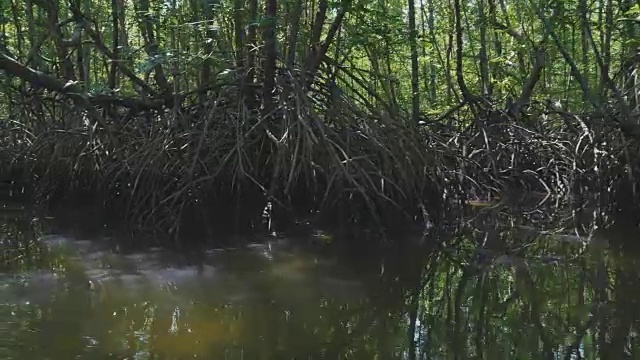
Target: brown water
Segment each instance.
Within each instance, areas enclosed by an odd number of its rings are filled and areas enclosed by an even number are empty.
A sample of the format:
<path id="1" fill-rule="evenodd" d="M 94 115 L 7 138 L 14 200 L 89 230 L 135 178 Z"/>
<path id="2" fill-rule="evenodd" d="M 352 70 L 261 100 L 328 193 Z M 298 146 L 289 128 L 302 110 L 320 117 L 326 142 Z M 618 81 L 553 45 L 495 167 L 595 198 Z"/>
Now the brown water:
<path id="1" fill-rule="evenodd" d="M 454 231 L 428 235 L 405 250 L 393 247 L 380 251 L 365 249 L 347 256 L 313 250 L 299 245 L 295 239 L 269 238 L 234 249 L 209 248 L 197 262 L 187 256 L 156 248 L 134 251 L 112 246 L 118 242 L 100 235 L 82 236 L 85 231 L 62 230 L 53 219 L 36 218 L 31 212 L 16 207 L 0 209 L 0 245 L 3 249 L 0 267 L 0 359 L 450 359 L 630 359 L 638 357 L 640 274 L 637 226 L 619 225 L 610 229 L 582 227 L 577 230 L 483 217 Z M 439 251 L 419 250 L 418 243 L 443 242 Z M 76 230 L 86 225 L 77 219 Z"/>

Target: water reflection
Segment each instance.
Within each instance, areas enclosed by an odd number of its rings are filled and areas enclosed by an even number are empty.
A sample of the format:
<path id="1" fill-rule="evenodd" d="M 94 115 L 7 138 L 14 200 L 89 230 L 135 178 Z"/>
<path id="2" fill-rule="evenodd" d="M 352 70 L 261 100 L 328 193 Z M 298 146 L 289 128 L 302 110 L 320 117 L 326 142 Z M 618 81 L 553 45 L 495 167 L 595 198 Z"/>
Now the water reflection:
<path id="1" fill-rule="evenodd" d="M 397 325 L 401 308 L 394 312 L 370 295 L 371 287 L 340 261 L 291 246 L 290 241 L 278 240 L 250 245 L 245 248 L 224 250 L 212 249 L 197 264 L 182 255 L 157 249 L 135 252 L 113 251 L 109 242 L 98 238 L 88 241 L 69 236 L 53 235 L 42 222 L 33 221 L 26 215 L 3 223 L 3 245 L 5 252 L 0 284 L 0 359 L 94 359 L 101 358 L 162 359 L 210 358 L 220 359 L 371 358 L 383 353 L 385 358 L 399 358 L 403 348 L 397 345 L 403 338 L 402 327 Z"/>
<path id="2" fill-rule="evenodd" d="M 321 254 L 295 245 L 294 240 L 272 240 L 236 249 L 210 249 L 196 261 L 177 253 L 158 249 L 124 250 L 113 247 L 109 239 L 54 235 L 51 226 L 27 213 L 2 219 L 0 237 L 3 250 L 0 277 L 0 359 L 190 359 L 539 359 L 620 359 L 636 357 L 640 274 L 638 229 L 635 223 L 619 223 L 614 227 L 587 225 L 576 227 L 572 218 L 544 221 L 484 211 L 449 231 L 435 230 L 420 240 L 383 248 L 361 247 L 348 254 Z"/>
<path id="3" fill-rule="evenodd" d="M 461 229 L 455 239 L 455 245 L 445 251 L 446 255 L 433 265 L 427 285 L 420 293 L 416 334 L 417 358 L 442 358 L 450 356 L 461 359 L 481 358 L 524 359 L 542 358 L 549 359 L 614 359 L 635 358 L 638 351 L 637 339 L 639 281 L 637 252 L 629 250 L 629 246 L 637 247 L 637 242 L 628 240 L 639 237 L 638 225 L 597 228 L 593 226 L 570 228 L 561 223 L 554 229 L 537 230 L 518 221 L 490 221 L 486 219 Z"/>

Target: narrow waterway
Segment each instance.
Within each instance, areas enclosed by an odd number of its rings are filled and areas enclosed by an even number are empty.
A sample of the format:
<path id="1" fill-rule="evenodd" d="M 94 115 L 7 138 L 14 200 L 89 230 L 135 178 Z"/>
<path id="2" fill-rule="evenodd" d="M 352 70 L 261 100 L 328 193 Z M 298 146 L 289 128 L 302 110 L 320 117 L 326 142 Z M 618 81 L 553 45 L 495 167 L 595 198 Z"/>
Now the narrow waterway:
<path id="1" fill-rule="evenodd" d="M 127 240 L 114 238 L 105 231 L 86 231 L 92 217 L 62 223 L 14 203 L 0 207 L 0 245 L 3 249 L 0 267 L 0 358 L 5 359 L 439 359 L 630 359 L 638 357 L 638 334 L 640 282 L 640 256 L 637 225 L 627 223 L 609 227 L 556 227 L 485 213 L 451 231 L 405 242 L 413 245 L 384 251 L 365 249 L 340 254 L 300 245 L 300 239 L 268 237 L 234 248 L 206 248 L 203 255 L 193 256 L 153 247 L 141 249 L 125 246 Z"/>

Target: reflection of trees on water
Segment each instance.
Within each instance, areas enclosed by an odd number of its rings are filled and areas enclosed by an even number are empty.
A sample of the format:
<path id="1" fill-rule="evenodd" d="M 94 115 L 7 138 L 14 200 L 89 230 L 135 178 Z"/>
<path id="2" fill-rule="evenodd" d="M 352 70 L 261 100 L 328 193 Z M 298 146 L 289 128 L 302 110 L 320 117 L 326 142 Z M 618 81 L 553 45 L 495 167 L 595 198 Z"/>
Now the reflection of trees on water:
<path id="1" fill-rule="evenodd" d="M 111 358 L 176 359 L 197 357 L 231 359 L 525 359 L 621 359 L 637 357 L 640 283 L 640 243 L 635 242 L 639 232 L 634 223 L 598 228 L 590 224 L 575 229 L 570 215 L 557 222 L 538 214 L 513 218 L 496 211 L 484 211 L 451 232 L 434 229 L 425 236 L 425 245 L 408 242 L 382 250 L 362 249 L 363 261 L 352 257 L 354 270 L 364 279 L 363 296 L 348 296 L 318 290 L 322 279 L 310 275 L 301 283 L 287 273 L 305 266 L 311 260 L 296 256 L 256 278 L 251 271 L 268 266 L 266 258 L 256 258 L 246 263 L 238 257 L 238 276 L 249 278 L 253 292 L 224 301 L 213 301 L 217 292 L 238 290 L 216 284 L 207 289 L 186 294 L 190 301 L 177 302 L 169 293 L 155 292 L 98 294 L 81 287 L 62 287 L 42 303 L 0 305 L 0 320 L 11 319 L 0 327 L 0 357 L 18 354 L 24 359 L 43 358 L 55 353 L 58 358 Z M 3 221 L 4 247 L 25 258 L 23 263 L 5 254 L 4 268 L 26 269 L 46 260 L 35 246 L 26 247 L 41 231 L 29 220 Z M 53 263 L 65 267 L 63 255 Z"/>
<path id="2" fill-rule="evenodd" d="M 483 220 L 460 230 L 456 243 L 438 263 L 420 297 L 419 327 L 416 331 L 419 336 L 417 358 L 431 359 L 446 356 L 459 359 L 540 359 L 614 359 L 635 358 L 638 353 L 637 335 L 639 318 L 638 301 L 640 293 L 640 267 L 636 240 L 639 233 L 637 227 L 618 226 L 596 230 L 594 226 L 579 229 L 578 234 L 566 229 L 559 235 L 549 223 L 541 235 L 536 232 L 525 222 L 512 220 L 508 223 L 486 214 Z"/>

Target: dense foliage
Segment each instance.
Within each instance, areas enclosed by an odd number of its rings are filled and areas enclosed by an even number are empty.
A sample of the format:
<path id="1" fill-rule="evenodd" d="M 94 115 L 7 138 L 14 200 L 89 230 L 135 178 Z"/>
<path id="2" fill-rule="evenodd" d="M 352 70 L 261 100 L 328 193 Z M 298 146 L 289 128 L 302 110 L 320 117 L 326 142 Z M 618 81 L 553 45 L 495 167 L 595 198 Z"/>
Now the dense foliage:
<path id="1" fill-rule="evenodd" d="M 29 177 L 39 200 L 53 200 L 77 190 L 99 195 L 124 209 L 138 224 L 174 230 L 200 206 L 223 209 L 200 217 L 204 220 L 234 211 L 259 215 L 265 207 L 306 212 L 319 209 L 338 209 L 339 216 L 351 218 L 367 213 L 379 219 L 400 209 L 406 219 L 422 215 L 433 218 L 456 199 L 528 193 L 577 195 L 590 191 L 635 189 L 638 138 L 636 69 L 639 61 L 636 28 L 640 7 L 631 1 L 535 1 L 511 0 L 448 1 L 272 0 L 110 0 L 11 0 L 0 3 L 0 79 L 3 92 L 0 109 L 2 171 Z"/>

